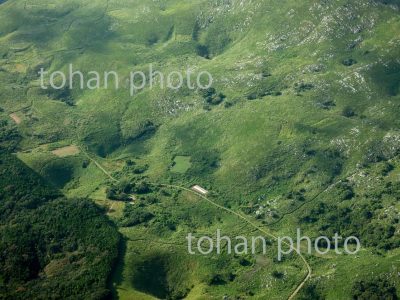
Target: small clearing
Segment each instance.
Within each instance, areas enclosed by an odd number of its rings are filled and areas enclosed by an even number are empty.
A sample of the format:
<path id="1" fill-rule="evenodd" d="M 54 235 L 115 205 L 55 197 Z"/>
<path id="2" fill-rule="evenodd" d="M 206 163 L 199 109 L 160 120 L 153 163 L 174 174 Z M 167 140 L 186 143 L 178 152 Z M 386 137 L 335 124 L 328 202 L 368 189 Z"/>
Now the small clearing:
<path id="1" fill-rule="evenodd" d="M 18 126 L 22 121 L 22 119 L 15 113 L 13 113 L 9 115 Z"/>
<path id="2" fill-rule="evenodd" d="M 191 166 L 191 161 L 190 163 L 191 157 L 189 156 L 176 156 L 174 160 L 173 165 L 171 168 L 171 172 L 175 173 L 179 173 L 183 174 L 186 173 Z"/>
<path id="3" fill-rule="evenodd" d="M 65 157 L 72 156 L 76 155 L 80 153 L 80 149 L 75 145 L 71 145 L 69 146 L 63 147 L 52 151 L 53 154 L 59 157 Z"/>

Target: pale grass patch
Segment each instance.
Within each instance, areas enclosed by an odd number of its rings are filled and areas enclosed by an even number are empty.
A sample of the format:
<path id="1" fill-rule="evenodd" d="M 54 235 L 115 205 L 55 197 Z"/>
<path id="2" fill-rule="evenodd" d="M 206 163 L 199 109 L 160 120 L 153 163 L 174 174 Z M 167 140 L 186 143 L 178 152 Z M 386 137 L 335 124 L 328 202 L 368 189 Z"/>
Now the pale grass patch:
<path id="1" fill-rule="evenodd" d="M 71 145 L 69 146 L 63 147 L 52 151 L 53 154 L 59 157 L 63 157 L 74 156 L 80 153 L 80 149 L 75 145 Z"/>

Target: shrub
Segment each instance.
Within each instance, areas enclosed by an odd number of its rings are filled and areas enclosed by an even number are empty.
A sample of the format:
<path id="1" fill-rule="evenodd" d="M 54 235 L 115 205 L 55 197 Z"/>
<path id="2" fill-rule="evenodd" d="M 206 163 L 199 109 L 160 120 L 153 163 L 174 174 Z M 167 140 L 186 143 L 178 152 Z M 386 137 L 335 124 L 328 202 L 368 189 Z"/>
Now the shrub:
<path id="1" fill-rule="evenodd" d="M 321 292 L 317 285 L 313 283 L 310 283 L 305 286 L 305 287 L 301 292 L 299 296 L 299 300 L 322 300 L 326 298 L 321 295 Z"/>
<path id="2" fill-rule="evenodd" d="M 379 300 L 383 299 L 390 300 L 396 300 L 398 299 L 395 286 L 391 284 L 388 280 L 381 278 L 377 278 L 372 280 L 364 281 L 359 281 L 354 284 L 353 288 L 353 292 L 352 299 L 355 300 Z"/>
<path id="3" fill-rule="evenodd" d="M 296 83 L 295 86 L 295 90 L 298 94 L 299 93 L 311 90 L 314 88 L 314 84 L 310 83 L 306 83 L 302 82 L 300 83 Z"/>
<path id="4" fill-rule="evenodd" d="M 147 171 L 149 167 L 148 165 L 136 165 L 138 166 L 134 167 L 133 172 L 136 174 L 141 174 Z"/>
<path id="5" fill-rule="evenodd" d="M 285 274 L 276 270 L 274 270 L 271 275 L 275 278 L 278 279 L 283 279 L 284 275 Z"/>
<path id="6" fill-rule="evenodd" d="M 122 201 L 130 201 L 131 199 L 131 197 L 127 194 L 118 190 L 116 187 L 111 187 L 106 189 L 106 197 L 111 200 Z"/>
<path id="7" fill-rule="evenodd" d="M 205 100 L 207 104 L 213 105 L 217 105 L 224 101 L 224 99 L 227 97 L 222 93 L 217 93 L 217 92 L 214 87 L 213 89 L 212 87 L 208 89 L 202 91 L 202 95 Z"/>
<path id="8" fill-rule="evenodd" d="M 342 61 L 342 64 L 345 66 L 351 66 L 357 63 L 358 62 L 354 59 L 350 58 L 348 59 L 346 59 Z"/>
<path id="9" fill-rule="evenodd" d="M 208 47 L 204 45 L 198 45 L 196 48 L 197 55 L 198 55 L 207 59 L 210 59 L 210 56 Z"/>
<path id="10" fill-rule="evenodd" d="M 231 102 L 225 102 L 224 106 L 225 108 L 229 108 L 233 106 L 233 103 Z"/>
<path id="11" fill-rule="evenodd" d="M 147 45 L 150 46 L 151 46 L 157 43 L 159 40 L 158 36 L 154 33 L 152 33 L 147 39 Z"/>
<path id="12" fill-rule="evenodd" d="M 336 106 L 335 102 L 333 100 L 325 99 L 327 100 L 323 100 L 319 102 L 317 102 L 317 106 L 323 109 L 328 110 L 329 110 Z"/>
<path id="13" fill-rule="evenodd" d="M 350 118 L 355 116 L 356 114 L 354 110 L 349 106 L 346 106 L 342 111 L 342 115 L 345 117 Z"/>
<path id="14" fill-rule="evenodd" d="M 86 169 L 89 165 L 90 163 L 90 161 L 88 160 L 84 160 L 82 163 L 82 168 Z"/>
<path id="15" fill-rule="evenodd" d="M 143 194 L 150 193 L 151 191 L 150 185 L 145 181 L 140 181 L 139 183 L 135 184 L 134 191 L 139 194 Z"/>
<path id="16" fill-rule="evenodd" d="M 390 172 L 394 170 L 394 168 L 393 164 L 386 162 L 385 163 L 383 167 L 382 172 L 381 171 L 382 176 L 387 176 Z"/>
<path id="17" fill-rule="evenodd" d="M 256 92 L 252 92 L 254 93 L 249 93 L 251 94 L 247 95 L 247 99 L 250 100 L 254 100 L 258 98 L 257 95 L 257 93 Z"/>
<path id="18" fill-rule="evenodd" d="M 124 227 L 130 227 L 138 225 L 144 223 L 146 223 L 155 217 L 155 216 L 144 208 L 137 207 L 132 205 L 126 205 L 124 209 L 123 216 L 120 222 L 120 225 Z"/>

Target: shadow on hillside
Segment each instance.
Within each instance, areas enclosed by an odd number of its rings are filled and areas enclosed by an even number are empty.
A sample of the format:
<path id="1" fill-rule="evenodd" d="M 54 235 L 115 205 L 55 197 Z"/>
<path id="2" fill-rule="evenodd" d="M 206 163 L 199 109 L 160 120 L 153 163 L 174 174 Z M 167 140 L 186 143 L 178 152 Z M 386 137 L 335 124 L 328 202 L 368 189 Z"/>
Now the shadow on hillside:
<path id="1" fill-rule="evenodd" d="M 126 253 L 127 246 L 127 242 L 125 238 L 122 237 L 119 244 L 118 249 L 118 258 L 113 267 L 113 270 L 108 281 L 108 285 L 107 283 L 108 288 L 111 292 L 111 299 L 119 299 L 118 294 L 116 287 L 121 285 L 123 281 L 123 271 L 125 263 L 124 260 Z"/>

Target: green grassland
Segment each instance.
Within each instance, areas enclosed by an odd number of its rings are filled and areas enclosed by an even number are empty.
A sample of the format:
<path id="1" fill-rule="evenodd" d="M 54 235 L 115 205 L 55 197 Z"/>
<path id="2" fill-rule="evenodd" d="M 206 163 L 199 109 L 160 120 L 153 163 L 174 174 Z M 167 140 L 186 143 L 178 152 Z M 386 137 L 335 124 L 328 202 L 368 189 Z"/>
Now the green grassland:
<path id="1" fill-rule="evenodd" d="M 192 232 L 214 235 L 217 227 L 230 236 L 262 234 L 233 215 L 223 212 L 190 193 L 156 186 L 165 182 L 186 188 L 197 183 L 210 190 L 213 201 L 244 215 L 250 220 L 279 236 L 295 234 L 298 227 L 309 236 L 341 234 L 359 236 L 363 247 L 357 256 L 307 256 L 314 275 L 298 296 L 299 299 L 353 299 L 359 282 L 383 282 L 400 293 L 399 273 L 400 147 L 400 61 L 400 23 L 398 1 L 335 1 L 315 0 L 278 2 L 269 0 L 229 1 L 126 0 L 60 1 L 56 4 L 47 0 L 24 1 L 8 0 L 0 4 L 0 106 L 5 116 L 16 112 L 22 121 L 17 127 L 21 138 L 16 156 L 67 197 L 87 197 L 105 208 L 108 215 L 119 227 L 124 239 L 110 285 L 117 299 L 204 299 L 240 296 L 247 299 L 287 299 L 304 277 L 306 270 L 297 256 L 291 256 L 281 263 L 276 262 L 276 246 L 273 240 L 270 254 L 245 257 L 187 255 L 185 235 Z M 146 88 L 131 96 L 125 84 L 131 71 L 148 72 L 149 64 L 165 74 L 174 71 L 208 71 L 214 78 L 215 95 L 210 100 L 202 90 Z M 82 73 L 118 71 L 120 88 L 44 90 L 40 88 L 39 69 L 67 72 L 69 63 Z M 60 158 L 53 154 L 53 150 L 73 144 L 80 146 L 80 154 Z M 110 190 L 121 199 L 112 201 Z M 368 291 L 357 299 L 369 299 Z"/>
<path id="2" fill-rule="evenodd" d="M 170 168 L 171 172 L 180 173 L 185 173 L 189 170 L 191 166 L 190 157 L 184 156 L 176 156 L 174 159 L 172 168 L 171 169 Z"/>

